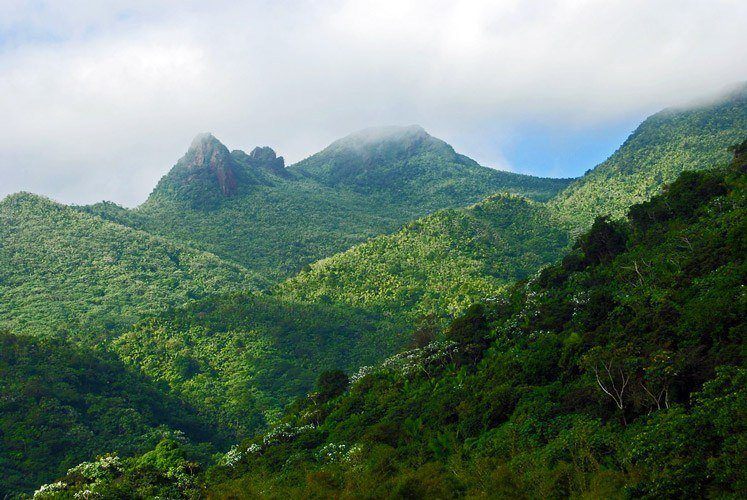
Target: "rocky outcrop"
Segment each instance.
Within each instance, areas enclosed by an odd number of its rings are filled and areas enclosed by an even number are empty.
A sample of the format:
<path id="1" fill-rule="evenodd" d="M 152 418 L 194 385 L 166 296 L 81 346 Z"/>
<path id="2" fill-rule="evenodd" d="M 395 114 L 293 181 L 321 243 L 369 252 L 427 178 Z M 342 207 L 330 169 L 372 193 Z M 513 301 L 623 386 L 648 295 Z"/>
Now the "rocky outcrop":
<path id="1" fill-rule="evenodd" d="M 231 196 L 237 193 L 238 183 L 236 166 L 227 148 L 211 134 L 207 133 L 198 135 L 193 141 L 185 157 L 180 160 L 181 166 L 187 169 L 189 175 L 185 181 L 189 182 L 198 178 L 203 178 L 206 171 L 216 180 L 221 192 L 225 196 Z"/>

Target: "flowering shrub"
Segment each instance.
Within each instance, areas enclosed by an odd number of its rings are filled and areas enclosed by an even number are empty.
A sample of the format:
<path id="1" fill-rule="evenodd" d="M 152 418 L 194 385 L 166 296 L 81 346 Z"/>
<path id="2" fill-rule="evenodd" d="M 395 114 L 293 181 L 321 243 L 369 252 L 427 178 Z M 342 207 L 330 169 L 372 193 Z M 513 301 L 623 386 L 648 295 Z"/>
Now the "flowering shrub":
<path id="1" fill-rule="evenodd" d="M 75 476 L 80 476 L 88 480 L 94 480 L 106 478 L 122 471 L 122 464 L 120 458 L 116 455 L 107 455 L 98 458 L 95 462 L 84 462 L 68 470 L 68 475 Z"/>
<path id="2" fill-rule="evenodd" d="M 254 455 L 259 454 L 262 450 L 262 446 L 255 443 L 253 443 L 243 449 L 240 445 L 234 445 L 229 451 L 224 454 L 219 463 L 223 466 L 230 467 L 234 467 L 243 459 L 248 455 Z"/>
<path id="3" fill-rule="evenodd" d="M 317 458 L 321 461 L 328 462 L 335 462 L 345 458 L 349 449 L 348 445 L 341 443 L 328 443 L 319 449 L 316 454 Z"/>
<path id="4" fill-rule="evenodd" d="M 432 368 L 454 361 L 454 357 L 458 350 L 458 344 L 450 340 L 443 341 L 434 341 L 423 347 L 410 350 L 391 357 L 384 361 L 381 366 L 381 371 L 392 373 L 407 377 L 412 376 L 418 373 L 423 373 L 430 377 Z"/>
<path id="5" fill-rule="evenodd" d="M 39 489 L 34 492 L 33 499 L 40 499 L 50 497 L 56 492 L 63 491 L 67 486 L 65 482 L 59 481 L 58 482 L 42 485 Z"/>
<path id="6" fill-rule="evenodd" d="M 75 499 L 80 499 L 85 500 L 98 498 L 102 498 L 101 494 L 95 492 L 89 489 L 88 489 L 77 492 L 73 495 Z"/>
<path id="7" fill-rule="evenodd" d="M 268 432 L 263 438 L 263 446 L 270 446 L 270 445 L 284 442 L 288 442 L 300 434 L 314 429 L 316 425 L 310 424 L 298 427 L 294 427 L 287 423 L 277 427 Z"/>
<path id="8" fill-rule="evenodd" d="M 364 366 L 360 367 L 358 371 L 350 377 L 351 384 L 354 384 L 366 376 L 376 373 L 377 371 L 376 367 L 368 365 L 369 366 Z"/>

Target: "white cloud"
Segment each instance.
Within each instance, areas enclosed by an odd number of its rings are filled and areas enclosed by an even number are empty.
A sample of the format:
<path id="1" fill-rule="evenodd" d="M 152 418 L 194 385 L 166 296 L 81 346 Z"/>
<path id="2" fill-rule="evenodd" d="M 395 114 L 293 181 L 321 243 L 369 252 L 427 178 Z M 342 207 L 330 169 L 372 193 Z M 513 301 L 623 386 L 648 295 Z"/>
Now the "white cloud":
<path id="1" fill-rule="evenodd" d="M 311 2 L 111 2 L 89 1 L 44 3 L 0 0 L 0 162 L 0 196 L 23 189 L 39 192 L 67 202 L 91 202 L 104 198 L 131 205 L 141 202 L 158 179 L 182 153 L 195 133 L 209 129 L 231 148 L 248 149 L 258 144 L 271 145 L 291 160 L 298 160 L 347 132 L 370 125 L 420 123 L 433 134 L 480 151 L 477 159 L 506 168 L 499 144 L 510 140 L 512 126 L 527 121 L 555 125 L 586 127 L 643 114 L 747 78 L 747 46 L 744 42 L 747 3 L 727 0 L 699 1 L 466 1 L 350 0 Z"/>

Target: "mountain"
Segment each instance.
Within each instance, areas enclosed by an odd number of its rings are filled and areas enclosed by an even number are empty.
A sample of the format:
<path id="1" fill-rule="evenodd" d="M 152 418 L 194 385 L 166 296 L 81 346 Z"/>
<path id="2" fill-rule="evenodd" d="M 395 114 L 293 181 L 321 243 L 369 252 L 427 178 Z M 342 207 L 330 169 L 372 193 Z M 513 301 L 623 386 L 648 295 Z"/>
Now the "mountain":
<path id="1" fill-rule="evenodd" d="M 510 192 L 540 199 L 548 198 L 567 185 L 568 180 L 542 179 L 485 168 L 457 153 L 445 143 L 430 136 L 418 127 L 367 130 L 336 142 L 321 152 L 287 169 L 271 148 L 257 148 L 248 154 L 238 150 L 230 151 L 209 133 L 197 136 L 186 154 L 158 184 L 146 202 L 135 210 L 127 210 L 108 202 L 80 209 L 108 219 L 197 247 L 238 263 L 275 281 L 293 274 L 309 263 L 342 251 L 371 237 L 396 230 L 404 223 L 439 209 L 469 205 L 497 192 Z"/>
<path id="2" fill-rule="evenodd" d="M 64 473 L 86 459 L 111 452 L 129 455 L 149 451 L 164 437 L 184 435 L 194 440 L 216 437 L 215 429 L 209 429 L 191 408 L 125 365 L 111 354 L 80 348 L 59 339 L 45 339 L 1 333 L 0 340 L 0 462 L 3 471 L 0 475 L 0 493 L 7 499 L 18 493 L 33 491 L 34 487 Z"/>
<path id="3" fill-rule="evenodd" d="M 540 178 L 485 168 L 466 156 L 456 153 L 450 145 L 429 135 L 423 128 L 414 125 L 407 127 L 385 127 L 365 129 L 334 142 L 322 151 L 290 167 L 291 171 L 310 177 L 324 185 L 338 188 L 342 187 L 368 195 L 384 197 L 390 203 L 422 206 L 429 210 L 469 204 L 499 191 L 519 194 L 538 200 L 544 200 L 567 185 L 570 180 Z"/>
<path id="4" fill-rule="evenodd" d="M 150 204 L 172 200 L 176 201 L 187 202 L 191 208 L 202 209 L 216 208 L 224 199 L 233 197 L 247 190 L 251 191 L 251 187 L 262 184 L 269 185 L 275 177 L 284 178 L 286 174 L 283 157 L 278 157 L 270 147 L 256 148 L 249 154 L 239 151 L 231 152 L 211 134 L 206 133 L 196 136 L 187 152 L 177 163 L 166 176 L 161 179 L 149 199 Z"/>
<path id="5" fill-rule="evenodd" d="M 610 158 L 587 173 L 558 194 L 549 204 L 559 219 L 577 230 L 588 228 L 596 216 L 608 214 L 614 217 L 623 217 L 629 206 L 648 199 L 659 192 L 664 184 L 671 182 L 684 170 L 699 170 L 728 162 L 728 147 L 742 140 L 747 134 L 747 84 L 743 84 L 725 95 L 711 100 L 684 107 L 666 109 L 646 119 Z"/>
<path id="6" fill-rule="evenodd" d="M 419 320 L 449 317 L 459 313 L 474 301 L 498 295 L 502 288 L 513 281 L 526 278 L 547 264 L 556 261 L 570 242 L 567 233 L 553 224 L 548 212 L 542 204 L 512 195 L 495 195 L 469 208 L 443 210 L 410 223 L 394 234 L 379 236 L 339 254 L 317 262 L 279 286 L 279 295 L 304 301 L 337 303 L 402 317 L 413 323 Z"/>
<path id="7" fill-rule="evenodd" d="M 171 470 L 184 470 L 185 456 L 178 444 L 165 440 L 145 456 L 121 461 L 116 468 L 104 469 L 100 463 L 88 464 L 91 475 L 65 474 L 55 488 L 67 496 L 88 489 L 109 498 L 127 494 L 237 498 L 381 497 L 410 498 L 496 497 L 503 498 L 670 498 L 679 497 L 740 498 L 747 489 L 743 449 L 747 438 L 747 373 L 744 368 L 744 323 L 747 240 L 744 221 L 747 216 L 747 140 L 738 149 L 730 167 L 700 172 L 686 172 L 650 201 L 633 206 L 626 221 L 598 218 L 561 262 L 547 268 L 531 280 L 518 283 L 497 299 L 474 305 L 444 330 L 440 339 L 361 370 L 350 378 L 338 371 L 320 373 L 315 391 L 296 402 L 272 430 L 236 445 L 205 472 L 194 468 L 174 479 Z"/>
<path id="8" fill-rule="evenodd" d="M 214 255 L 169 242 L 141 231 L 129 228 L 31 194 L 22 193 L 7 197 L 0 204 L 0 328 L 21 333 L 49 334 L 64 329 L 71 335 L 78 335 L 82 330 L 99 333 L 126 327 L 144 315 L 215 293 L 257 288 L 263 280 L 236 264 L 224 262 Z"/>

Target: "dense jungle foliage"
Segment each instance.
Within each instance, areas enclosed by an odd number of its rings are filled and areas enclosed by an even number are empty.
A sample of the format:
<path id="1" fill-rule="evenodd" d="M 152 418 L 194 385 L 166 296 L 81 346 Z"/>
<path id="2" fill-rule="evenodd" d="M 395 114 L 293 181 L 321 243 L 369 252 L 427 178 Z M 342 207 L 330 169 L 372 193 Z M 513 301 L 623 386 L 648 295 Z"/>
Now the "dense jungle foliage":
<path id="1" fill-rule="evenodd" d="M 214 428 L 209 439 L 216 446 L 244 438 L 278 419 L 285 404 L 310 390 L 319 369 L 338 367 L 348 370 L 380 361 L 409 343 L 411 323 L 423 316 L 425 308 L 392 313 L 367 302 L 359 307 L 339 298 L 299 297 L 281 290 L 270 296 L 248 293 L 226 294 L 222 292 L 249 289 L 264 282 L 238 265 L 227 263 L 214 256 L 128 226 L 142 226 L 141 214 L 107 203 L 86 207 L 66 207 L 34 195 L 19 194 L 2 201 L 2 248 L 0 252 L 3 325 L 16 333 L 70 339 L 85 347 L 100 346 L 116 354 L 131 370 L 140 371 L 169 393 L 191 405 L 196 416 Z M 550 255 L 538 233 L 536 206 L 522 199 L 497 197 L 465 212 L 449 211 L 422 222 L 424 236 L 438 236 L 442 258 L 454 244 L 458 251 L 449 262 L 453 265 L 473 265 L 468 274 L 457 278 L 452 285 L 428 292 L 430 310 L 437 310 L 436 304 L 453 304 L 438 315 L 446 317 L 495 286 L 481 278 L 480 258 L 497 254 L 493 244 L 511 256 L 510 244 L 526 243 L 511 263 L 494 265 L 490 269 L 503 285 L 513 274 L 536 270 Z M 182 165 L 172 173 L 182 182 L 194 175 L 197 184 L 223 179 L 205 192 L 224 203 L 223 188 L 232 189 L 231 177 L 256 187 L 273 176 L 283 179 L 296 174 L 281 172 L 283 162 L 265 149 L 242 157 L 238 152 L 228 153 L 213 137 L 201 136 Z M 101 453 L 105 439 L 111 439 L 111 450 L 127 456 L 136 449 L 127 445 L 125 421 L 121 442 L 108 434 L 84 447 L 69 441 L 70 450 L 63 451 L 55 436 L 77 436 L 69 423 L 48 435 L 38 434 L 38 448 L 55 450 L 46 457 L 53 466 L 44 470 L 42 459 L 31 463 L 25 454 L 11 456 L 8 464 L 18 470 L 29 469 L 31 478 L 9 477 L 4 491 L 21 490 L 50 478 L 81 458 Z M 423 289 L 448 275 L 415 269 L 408 287 Z M 225 169 L 233 168 L 230 158 L 237 158 L 257 170 L 250 180 Z M 521 227 L 508 219 L 526 216 L 528 227 L 523 234 L 500 236 L 499 231 Z M 108 415 L 94 412 L 86 426 L 99 430 L 110 423 Z M 314 194 L 336 204 L 340 196 L 318 192 L 319 184 L 299 178 L 298 183 L 313 186 Z M 351 214 L 341 207 L 338 218 L 316 225 L 305 220 L 315 232 Z M 86 415 L 94 401 L 84 397 L 75 411 Z M 138 417 L 132 419 L 132 444 L 140 443 Z M 170 306 L 171 310 L 130 326 L 135 320 Z M 156 192 L 167 191 L 180 183 L 164 187 L 164 180 Z M 537 249 L 526 247 L 534 237 Z M 421 323 L 433 327 L 430 316 Z M 522 269 L 515 271 L 510 267 L 514 261 Z M 305 212 L 297 209 L 300 224 Z M 206 171 L 193 169 L 195 163 Z"/>
<path id="2" fill-rule="evenodd" d="M 198 136 L 187 153 L 159 183 L 147 201 L 137 209 L 127 210 L 108 202 L 80 208 L 109 219 L 203 249 L 275 280 L 290 276 L 309 263 L 342 251 L 371 237 L 398 229 L 402 224 L 442 208 L 466 206 L 497 192 L 509 192 L 546 200 L 568 185 L 567 179 L 544 179 L 486 168 L 457 153 L 447 144 L 430 136 L 418 127 L 367 130 L 339 140 L 318 154 L 287 168 L 270 148 L 257 148 L 249 154 L 237 150 L 231 152 L 210 134 Z"/>
<path id="3" fill-rule="evenodd" d="M 35 195 L 22 193 L 5 198 L 0 204 L 0 327 L 17 333 L 48 334 L 63 330 L 77 336 L 81 331 L 99 333 L 128 327 L 143 315 L 155 313 L 167 307 L 182 304 L 190 300 L 218 293 L 257 288 L 263 281 L 250 272 L 235 264 L 223 261 L 215 256 L 86 214 Z"/>
<path id="4" fill-rule="evenodd" d="M 444 210 L 408 224 L 397 233 L 374 238 L 347 251 L 316 263 L 281 285 L 278 293 L 305 301 L 344 304 L 380 313 L 400 316 L 410 324 L 434 321 L 457 314 L 478 299 L 496 295 L 505 285 L 529 276 L 541 267 L 558 259 L 568 245 L 568 234 L 554 225 L 543 205 L 516 196 L 496 195 L 469 208 Z"/>
<path id="5" fill-rule="evenodd" d="M 221 429 L 222 442 L 228 437 L 234 441 L 252 434 L 278 418 L 284 405 L 311 390 L 319 369 L 338 367 L 350 370 L 362 365 L 378 361 L 402 347 L 408 339 L 403 332 L 382 319 L 353 308 L 324 304 L 302 304 L 259 294 L 236 294 L 194 302 L 187 307 L 171 310 L 157 317 L 140 321 L 133 329 L 114 341 L 112 348 L 125 362 L 137 367 L 154 379 L 166 383 L 172 392 L 195 407 L 202 417 Z"/>
<path id="6" fill-rule="evenodd" d="M 336 368 L 352 369 L 384 359 L 412 341 L 409 332 L 418 325 L 420 335 L 427 339 L 444 320 L 452 317 L 480 298 L 494 296 L 513 279 L 527 276 L 556 257 L 567 244 L 565 233 L 549 226 L 544 212 L 532 203 L 520 198 L 498 196 L 465 210 L 448 210 L 417 221 L 392 237 L 380 237 L 330 260 L 347 264 L 330 270 L 324 262 L 316 267 L 325 278 L 301 276 L 271 294 L 235 294 L 206 299 L 143 321 L 113 343 L 113 348 L 123 359 L 155 379 L 167 382 L 173 391 L 200 411 L 201 415 L 235 439 L 245 437 L 277 419 L 286 404 L 311 390 L 318 370 Z M 380 296 L 367 300 L 367 293 L 380 292 Z M 352 261 L 347 254 L 358 253 Z M 328 276 L 340 278 L 335 283 Z"/>
<path id="7" fill-rule="evenodd" d="M 589 227 L 598 215 L 610 215 L 614 218 L 623 217 L 630 206 L 647 200 L 661 190 L 662 186 L 673 181 L 683 171 L 711 168 L 715 165 L 728 163 L 728 147 L 742 140 L 747 134 L 747 84 L 743 84 L 725 97 L 685 108 L 673 108 L 664 110 L 646 119 L 610 158 L 574 182 L 548 203 L 556 213 L 556 218 L 577 232 Z"/>
<path id="8" fill-rule="evenodd" d="M 38 338 L 0 333 L 0 471 L 0 492 L 3 496 L 20 491 L 31 491 L 40 484 L 93 456 L 114 452 L 129 455 L 148 451 L 164 438 L 188 436 L 197 442 L 213 438 L 215 431 L 201 421 L 194 410 L 168 392 L 165 386 L 159 386 L 127 367 L 113 354 L 78 347 L 60 339 Z M 204 458 L 209 457 L 210 448 L 195 447 Z"/>
<path id="9" fill-rule="evenodd" d="M 211 135 L 200 135 L 143 206 L 131 211 L 111 203 L 69 208 L 26 193 L 0 202 L 0 327 L 14 332 L 1 344 L 2 398 L 7 417 L 0 424 L 3 493 L 22 491 L 65 474 L 64 482 L 45 486 L 38 495 L 91 497 L 270 496 L 482 496 L 681 496 L 685 482 L 693 482 L 692 495 L 739 495 L 745 395 L 734 388 L 743 383 L 741 349 L 744 269 L 736 248 L 744 254 L 743 164 L 712 174 L 685 174 L 661 197 L 631 209 L 629 222 L 600 219 L 564 260 L 526 283 L 511 285 L 559 259 L 569 247 L 568 229 L 584 227 L 608 205 L 616 216 L 633 200 L 647 198 L 675 173 L 721 163 L 720 144 L 744 131 L 745 94 L 738 94 L 692 111 L 667 111 L 648 119 L 613 157 L 573 185 L 590 191 L 541 203 L 569 183 L 486 170 L 417 127 L 373 129 L 354 134 L 288 169 L 270 148 L 230 152 Z M 606 367 L 628 374 L 624 398 L 593 376 Z M 350 250 L 305 267 L 301 274 L 272 286 L 310 261 L 353 246 Z M 437 209 L 469 204 L 494 192 L 513 191 L 535 199 L 500 193 L 465 209 Z M 611 169 L 620 193 L 595 180 Z M 691 448 L 695 430 L 710 440 L 710 448 Z M 629 455 L 639 441 L 652 442 L 648 455 Z M 208 454 L 238 441 L 242 444 L 210 461 Z M 262 270 L 269 282 L 229 260 Z M 709 327 L 721 331 L 710 340 L 701 338 Z M 407 344 L 414 348 L 378 364 Z M 428 212 L 436 212 L 379 237 Z"/>
<path id="10" fill-rule="evenodd" d="M 296 401 L 268 433 L 242 441 L 210 467 L 198 465 L 194 447 L 167 437 L 147 454 L 126 460 L 110 456 L 80 465 L 37 492 L 38 498 L 70 498 L 75 492 L 112 498 L 164 496 L 231 498 L 417 497 L 606 498 L 743 497 L 747 492 L 747 411 L 747 378 L 744 355 L 747 265 L 747 141 L 743 142 L 729 168 L 684 173 L 659 196 L 631 208 L 625 221 L 599 217 L 562 260 L 492 299 L 474 305 L 442 331 L 439 338 L 348 375 L 341 371 L 321 372 L 314 392 Z"/>

